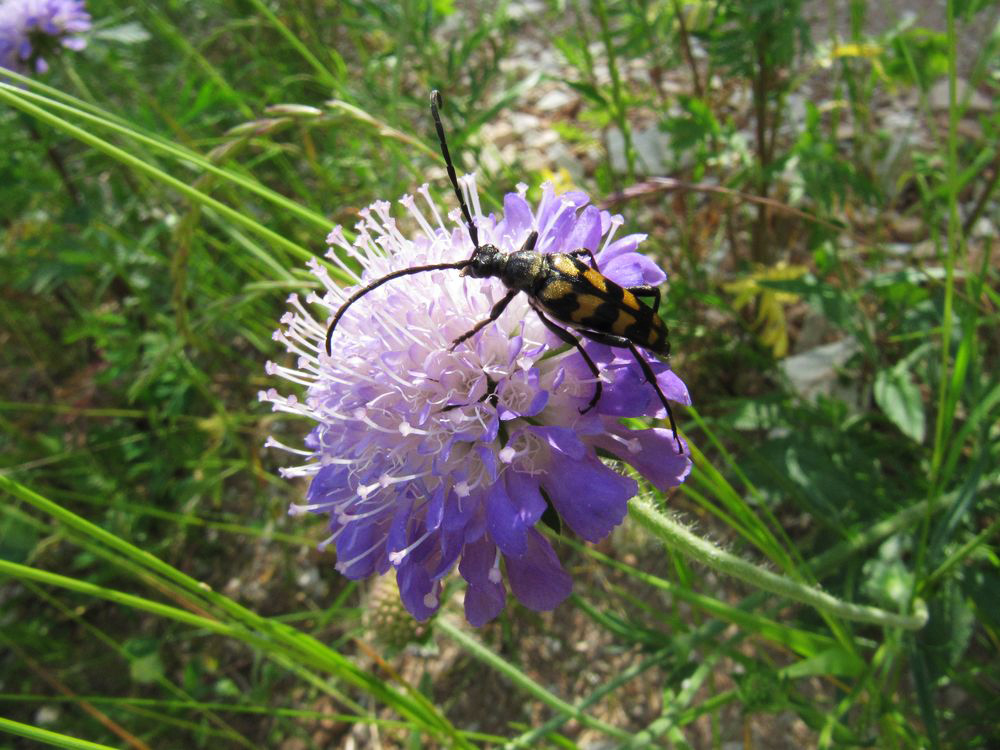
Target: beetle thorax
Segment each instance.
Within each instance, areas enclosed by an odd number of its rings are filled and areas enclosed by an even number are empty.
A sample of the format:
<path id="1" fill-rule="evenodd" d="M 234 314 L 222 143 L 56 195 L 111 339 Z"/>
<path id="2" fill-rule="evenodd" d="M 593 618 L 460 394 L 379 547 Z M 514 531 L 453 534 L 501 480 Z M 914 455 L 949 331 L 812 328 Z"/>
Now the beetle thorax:
<path id="1" fill-rule="evenodd" d="M 544 263 L 541 255 L 535 252 L 523 250 L 510 253 L 505 253 L 495 246 L 487 244 L 477 248 L 470 259 L 470 264 L 462 273 L 478 278 L 494 277 L 500 279 L 506 287 L 533 294 L 539 278 L 544 272 Z"/>
<path id="2" fill-rule="evenodd" d="M 535 294 L 539 281 L 546 276 L 546 265 L 541 254 L 533 251 L 521 250 L 509 254 L 506 258 L 501 274 L 501 279 L 508 288 L 523 291 L 529 294 Z"/>

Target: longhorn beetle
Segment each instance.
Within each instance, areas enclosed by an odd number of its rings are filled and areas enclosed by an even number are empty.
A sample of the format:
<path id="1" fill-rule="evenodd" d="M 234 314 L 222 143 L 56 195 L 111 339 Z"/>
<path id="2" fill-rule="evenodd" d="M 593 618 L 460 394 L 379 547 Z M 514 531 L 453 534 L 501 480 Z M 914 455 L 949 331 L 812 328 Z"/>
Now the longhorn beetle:
<path id="1" fill-rule="evenodd" d="M 497 277 L 509 290 L 492 308 L 489 316 L 452 342 L 451 351 L 498 318 L 519 292 L 527 294 L 532 308 L 546 327 L 563 342 L 575 347 L 596 379 L 595 393 L 581 413 L 589 412 L 601 398 L 602 388 L 598 368 L 577 337 L 556 323 L 552 318 L 577 330 L 581 336 L 613 347 L 628 348 L 665 407 L 679 454 L 684 453 L 670 405 L 661 389 L 649 364 L 637 348 L 636 344 L 665 357 L 670 349 L 665 325 L 657 314 L 660 302 L 660 290 L 650 285 L 622 287 L 601 274 L 592 252 L 584 247 L 568 253 L 543 253 L 534 251 L 539 233 L 531 231 L 519 251 L 507 253 L 490 244 L 480 245 L 477 227 L 459 186 L 439 113 L 443 98 L 436 89 L 430 95 L 432 115 L 446 168 L 474 247 L 472 255 L 467 260 L 410 267 L 392 272 L 356 291 L 336 311 L 326 332 L 326 353 L 332 355 L 332 339 L 336 326 L 348 308 L 361 297 L 389 281 L 407 275 L 443 269 L 461 270 L 461 275 L 477 278 Z M 640 303 L 640 297 L 653 298 L 652 307 Z M 589 258 L 589 266 L 580 259 L 585 256 Z"/>

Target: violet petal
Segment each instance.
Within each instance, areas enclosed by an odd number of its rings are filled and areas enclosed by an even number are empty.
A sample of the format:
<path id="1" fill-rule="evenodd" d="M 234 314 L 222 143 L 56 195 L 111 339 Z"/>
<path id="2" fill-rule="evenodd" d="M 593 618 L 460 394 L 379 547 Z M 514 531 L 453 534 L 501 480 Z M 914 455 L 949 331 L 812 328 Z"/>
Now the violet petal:
<path id="1" fill-rule="evenodd" d="M 537 531 L 531 530 L 527 537 L 527 551 L 523 556 L 516 558 L 505 556 L 506 569 L 511 590 L 521 603 L 530 609 L 538 611 L 549 611 L 559 605 L 572 592 L 572 578 L 565 572 L 548 540 Z"/>

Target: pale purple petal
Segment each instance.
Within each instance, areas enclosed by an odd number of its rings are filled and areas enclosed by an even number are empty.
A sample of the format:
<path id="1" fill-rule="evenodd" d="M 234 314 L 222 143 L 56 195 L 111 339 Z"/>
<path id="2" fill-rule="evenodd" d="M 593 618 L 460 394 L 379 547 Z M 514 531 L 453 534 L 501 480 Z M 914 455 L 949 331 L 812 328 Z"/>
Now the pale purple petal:
<path id="1" fill-rule="evenodd" d="M 532 229 L 534 217 L 530 206 L 524 198 L 515 193 L 509 193 L 504 198 L 504 212 L 505 230 L 507 234 L 512 235 L 516 240 Z"/>
<path id="2" fill-rule="evenodd" d="M 589 456 L 582 460 L 576 460 L 560 454 L 554 454 L 552 460 L 554 474 L 559 478 L 555 481 L 543 483 L 557 512 L 572 530 L 588 541 L 598 541 L 606 536 L 626 515 L 628 499 L 636 494 L 638 488 L 636 482 L 615 472 L 603 464 L 594 456 Z"/>
<path id="3" fill-rule="evenodd" d="M 516 372 L 502 383 L 497 389 L 498 402 L 497 411 L 500 419 L 506 421 L 520 417 L 534 417 L 544 408 L 549 399 L 549 391 L 540 387 L 538 370 L 534 368 L 528 371 Z"/>
<path id="4" fill-rule="evenodd" d="M 410 536 L 412 532 L 410 526 L 411 514 L 413 506 L 413 498 L 403 497 L 396 504 L 386 540 L 386 548 L 390 554 L 405 550 L 411 541 Z"/>
<path id="5" fill-rule="evenodd" d="M 488 584 L 496 568 L 497 558 L 497 546 L 486 538 L 482 538 L 478 541 L 466 544 L 459 567 L 460 573 L 467 583 L 477 585 L 484 585 Z"/>
<path id="6" fill-rule="evenodd" d="M 532 433 L 543 438 L 550 447 L 557 453 L 574 460 L 582 458 L 586 452 L 586 448 L 573 429 L 561 427 L 544 427 L 533 426 L 526 428 Z"/>
<path id="7" fill-rule="evenodd" d="M 621 286 L 628 287 L 645 285 L 658 286 L 666 280 L 666 274 L 648 257 L 634 252 L 619 255 L 609 261 L 605 260 L 606 252 L 602 257 L 600 261 L 601 272 L 610 279 Z"/>
<path id="8" fill-rule="evenodd" d="M 329 512 L 330 508 L 354 497 L 356 493 L 354 489 L 350 487 L 347 481 L 349 470 L 347 466 L 330 465 L 321 468 L 316 475 L 307 490 L 306 496 L 309 504 L 313 512 Z"/>
<path id="9" fill-rule="evenodd" d="M 628 351 L 620 355 L 621 350 L 612 350 L 601 345 L 588 346 L 588 351 L 601 368 L 609 382 L 605 383 L 602 397 L 596 408 L 597 413 L 612 416 L 651 416 L 664 419 L 667 413 L 653 386 L 648 383 L 640 366 Z M 648 354 L 644 358 L 655 376 L 661 390 L 668 399 L 688 406 L 691 402 L 686 386 L 667 364 Z M 607 352 L 615 352 L 609 358 Z"/>
<path id="10" fill-rule="evenodd" d="M 489 536 L 506 555 L 520 556 L 526 552 L 526 533 L 539 520 L 545 509 L 544 500 L 537 490 L 527 495 L 509 495 L 506 484 L 498 482 L 491 487 L 487 499 L 486 511 Z"/>
<path id="11" fill-rule="evenodd" d="M 468 584 L 465 596 L 464 605 L 467 620 L 474 626 L 480 626 L 494 619 L 502 610 L 506 601 L 506 593 L 497 563 L 497 549 L 495 545 L 484 539 L 477 542 L 467 545 L 459 567 L 459 571 Z"/>
<path id="12" fill-rule="evenodd" d="M 502 583 L 490 583 L 483 585 L 467 585 L 464 601 L 464 610 L 467 621 L 474 627 L 479 627 L 491 621 L 497 617 L 506 605 L 506 592 Z"/>
<path id="13" fill-rule="evenodd" d="M 407 610 L 419 621 L 424 621 L 430 618 L 437 610 L 440 603 L 440 583 L 433 581 L 425 569 L 415 565 L 405 565 L 397 568 L 397 581 L 400 592 L 400 598 Z"/>
<path id="14" fill-rule="evenodd" d="M 561 194 L 559 198 L 562 202 L 570 204 L 575 210 L 585 206 L 590 203 L 590 197 L 586 192 L 570 190 Z"/>
<path id="15" fill-rule="evenodd" d="M 622 255 L 634 253 L 640 243 L 646 239 L 647 235 L 642 233 L 638 233 L 620 237 L 611 242 L 600 254 L 600 259 L 602 264 Z"/>
<path id="16" fill-rule="evenodd" d="M 572 206 L 566 204 L 546 229 L 544 235 L 539 237 L 538 250 L 549 253 L 558 252 L 568 252 L 576 248 L 570 246 L 568 241 L 570 233 L 577 221 L 577 215 Z"/>
<path id="17" fill-rule="evenodd" d="M 685 449 L 683 454 L 677 454 L 677 443 L 670 429 L 656 428 L 645 430 L 631 430 L 611 420 L 606 420 L 607 433 L 597 438 L 594 444 L 633 466 L 640 474 L 659 490 L 664 491 L 677 486 L 685 480 L 691 471 L 692 463 L 684 441 L 680 440 Z"/>
<path id="18" fill-rule="evenodd" d="M 58 54 L 59 49 L 80 50 L 86 45 L 86 38 L 79 35 L 91 29 L 91 20 L 82 0 L 6 0 L 0 3 L 0 67 L 24 73 L 33 72 L 43 74 L 49 70 L 49 63 L 41 56 L 42 50 Z"/>
<path id="19" fill-rule="evenodd" d="M 596 408 L 598 414 L 623 417 L 650 416 L 663 407 L 653 387 L 646 381 L 645 376 L 638 365 L 632 362 L 630 363 L 617 363 L 605 367 L 604 372 L 611 379 L 611 383 L 604 385 L 602 397 Z"/>
<path id="20" fill-rule="evenodd" d="M 425 523 L 429 529 L 436 529 L 440 527 L 444 518 L 444 492 L 443 488 L 437 488 L 432 494 L 430 499 L 427 504 Z"/>
<path id="21" fill-rule="evenodd" d="M 691 405 L 691 399 L 686 385 L 667 364 L 657 361 L 652 361 L 650 364 L 661 390 L 668 399 L 686 405 Z"/>
<path id="22" fill-rule="evenodd" d="M 437 564 L 429 569 L 430 577 L 434 580 L 440 579 L 450 571 L 463 553 L 466 543 L 466 523 L 453 524 L 444 523 L 438 534 L 439 538 L 438 554 L 439 559 Z"/>
<path id="23" fill-rule="evenodd" d="M 530 609 L 537 611 L 549 611 L 559 605 L 572 591 L 572 579 L 563 569 L 548 540 L 537 531 L 531 530 L 527 538 L 527 552 L 523 556 L 516 558 L 505 556 L 506 569 L 511 590 L 521 603 Z"/>
<path id="24" fill-rule="evenodd" d="M 601 229 L 600 210 L 593 206 L 587 206 L 578 216 L 574 226 L 570 229 L 563 246 L 569 251 L 580 249 L 586 249 L 596 252 L 602 235 Z"/>
<path id="25" fill-rule="evenodd" d="M 459 498 L 454 492 L 449 490 L 445 501 L 441 527 L 444 532 L 449 533 L 454 532 L 459 533 L 464 537 L 466 529 L 472 521 L 477 511 L 476 503 L 468 498 Z"/>
<path id="26" fill-rule="evenodd" d="M 386 532 L 384 528 L 371 523 L 354 522 L 345 526 L 336 543 L 338 563 L 337 568 L 338 572 L 350 579 L 358 579 L 367 577 L 375 571 L 377 557 L 381 551 Z"/>

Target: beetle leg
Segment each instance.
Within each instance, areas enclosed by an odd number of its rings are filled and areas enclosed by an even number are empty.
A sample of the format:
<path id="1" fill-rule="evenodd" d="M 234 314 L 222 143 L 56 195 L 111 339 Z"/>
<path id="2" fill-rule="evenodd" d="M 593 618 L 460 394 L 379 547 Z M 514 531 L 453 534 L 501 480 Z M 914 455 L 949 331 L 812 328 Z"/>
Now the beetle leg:
<path id="1" fill-rule="evenodd" d="M 488 402 L 496 409 L 498 398 L 496 391 L 498 383 L 492 379 L 488 374 L 487 377 L 487 391 L 476 403 Z M 454 409 L 472 405 L 470 404 L 450 404 L 443 407 L 440 412 L 446 412 Z"/>
<path id="2" fill-rule="evenodd" d="M 653 387 L 666 410 L 669 422 L 678 450 L 678 454 L 683 454 L 683 448 L 678 435 L 675 421 L 671 407 L 668 400 L 662 391 L 649 364 L 635 345 L 629 340 L 623 337 L 596 331 L 580 330 L 580 335 L 587 338 L 612 347 L 628 348 L 639 365 L 646 379 Z"/>
<path id="3" fill-rule="evenodd" d="M 598 402 L 602 393 L 602 384 L 600 378 L 600 372 L 593 360 L 583 347 L 580 341 L 567 330 L 561 327 L 545 316 L 536 306 L 535 311 L 545 326 L 564 342 L 576 347 L 596 379 L 595 393 L 587 406 L 579 411 L 584 414 L 591 410 Z"/>
<path id="4" fill-rule="evenodd" d="M 599 267 L 592 251 L 586 248 L 582 248 L 566 253 L 573 257 L 577 257 L 588 256 L 590 260 L 590 264 L 592 269 L 599 271 Z"/>
<path id="5" fill-rule="evenodd" d="M 457 346 L 473 336 L 484 327 L 498 318 L 516 295 L 519 290 L 510 290 L 505 296 L 494 305 L 488 318 L 479 322 L 471 329 L 464 334 L 454 340 L 449 350 L 454 351 Z"/>
<path id="6" fill-rule="evenodd" d="M 629 340 L 628 346 L 633 356 L 640 366 L 646 378 L 653 386 L 666 410 L 670 425 L 678 450 L 678 454 L 683 454 L 683 448 L 677 432 L 677 428 L 669 401 L 663 393 L 649 364 L 634 344 Z"/>
<path id="7" fill-rule="evenodd" d="M 618 348 L 625 348 L 629 346 L 630 342 L 627 338 L 618 335 L 584 329 L 576 329 L 583 337 L 608 346 Z"/>
<path id="8" fill-rule="evenodd" d="M 536 230 L 532 230 L 525 240 L 525 241 L 520 249 L 521 252 L 526 251 L 533 251 L 535 247 L 538 237 L 538 233 Z"/>

